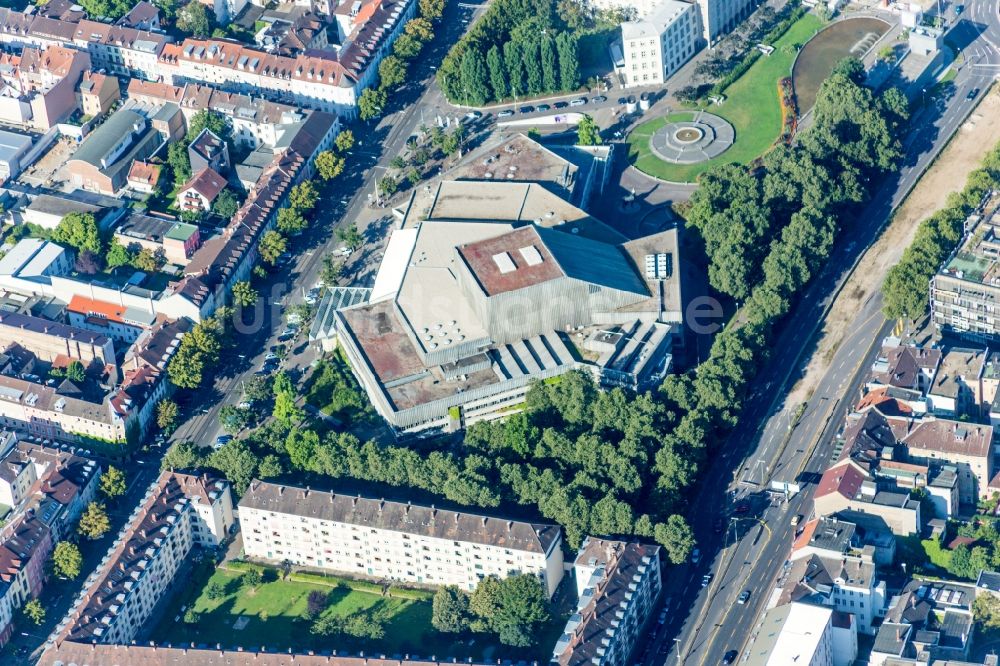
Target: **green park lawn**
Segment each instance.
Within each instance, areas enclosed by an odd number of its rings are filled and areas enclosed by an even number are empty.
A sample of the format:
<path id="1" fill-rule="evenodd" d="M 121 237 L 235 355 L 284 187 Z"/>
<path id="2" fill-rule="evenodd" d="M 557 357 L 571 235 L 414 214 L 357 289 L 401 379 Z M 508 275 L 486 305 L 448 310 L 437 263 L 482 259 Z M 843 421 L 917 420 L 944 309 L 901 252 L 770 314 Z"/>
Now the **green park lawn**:
<path id="1" fill-rule="evenodd" d="M 735 162 L 748 163 L 766 153 L 774 144 L 781 132 L 782 121 L 778 85 L 778 80 L 790 75 L 798 48 L 814 35 L 824 24 L 820 18 L 810 13 L 797 20 L 773 45 L 775 49 L 771 55 L 758 58 L 748 71 L 724 91 L 726 99 L 722 106 L 708 105 L 704 109 L 729 121 L 735 129 L 735 142 L 726 152 L 715 158 L 695 165 L 676 165 L 665 162 L 651 152 L 648 142 L 651 135 L 666 123 L 692 118 L 692 112 L 673 113 L 647 121 L 635 128 L 628 138 L 630 162 L 645 173 L 664 180 L 679 182 L 692 182 L 702 173 L 718 165 Z"/>
<path id="2" fill-rule="evenodd" d="M 485 660 L 500 655 L 537 660 L 545 656 L 499 646 L 491 635 L 458 636 L 436 632 L 431 623 L 432 591 L 391 588 L 389 596 L 383 596 L 378 585 L 315 574 L 293 574 L 294 580 L 281 580 L 273 569 L 265 569 L 264 583 L 253 592 L 240 585 L 241 571 L 214 569 L 203 565 L 190 576 L 190 585 L 175 598 L 151 638 L 158 643 L 188 644 L 195 643 L 283 651 L 332 650 L 373 653 L 430 655 Z M 374 612 L 388 618 L 384 637 L 377 641 L 313 635 L 305 615 L 308 595 L 316 589 L 328 593 L 327 608 L 323 613 L 344 616 L 360 611 Z M 209 599 L 204 589 L 211 580 L 224 585 L 225 593 L 221 598 Z M 198 613 L 196 624 L 186 623 L 182 606 Z M 547 651 L 555 640 L 554 635 L 550 643 L 538 644 Z M 239 630 L 233 624 L 245 617 Z"/>

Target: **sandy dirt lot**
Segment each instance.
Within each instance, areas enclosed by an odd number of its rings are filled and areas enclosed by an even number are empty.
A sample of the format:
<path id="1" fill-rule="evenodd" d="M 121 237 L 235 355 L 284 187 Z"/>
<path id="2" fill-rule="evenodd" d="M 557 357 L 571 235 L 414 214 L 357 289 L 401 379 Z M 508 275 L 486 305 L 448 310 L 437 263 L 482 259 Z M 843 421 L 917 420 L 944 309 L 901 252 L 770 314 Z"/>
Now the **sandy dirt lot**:
<path id="1" fill-rule="evenodd" d="M 879 288 L 889 268 L 896 263 L 912 240 L 921 221 L 944 206 L 949 193 L 963 189 L 969 173 L 978 167 L 986 153 L 1000 141 L 1000 93 L 996 87 L 983 100 L 898 209 L 890 225 L 862 257 L 859 267 L 865 268 L 853 273 L 836 300 L 823 325 L 816 351 L 811 358 L 802 379 L 797 383 L 786 404 L 796 404 L 807 399 L 825 372 L 855 315 L 859 306 Z"/>

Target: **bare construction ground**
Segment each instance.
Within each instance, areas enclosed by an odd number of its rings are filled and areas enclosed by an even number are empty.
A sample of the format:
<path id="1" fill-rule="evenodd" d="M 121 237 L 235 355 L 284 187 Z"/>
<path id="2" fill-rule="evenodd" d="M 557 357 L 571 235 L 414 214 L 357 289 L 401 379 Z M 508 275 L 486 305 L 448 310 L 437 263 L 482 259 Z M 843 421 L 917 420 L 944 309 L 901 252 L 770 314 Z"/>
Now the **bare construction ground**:
<path id="1" fill-rule="evenodd" d="M 862 303 L 879 288 L 888 270 L 895 264 L 912 241 L 920 222 L 945 205 L 948 195 L 963 188 L 969 173 L 978 167 L 988 151 L 1000 141 L 1000 92 L 995 87 L 982 101 L 896 211 L 891 223 L 876 242 L 864 254 L 859 265 L 863 270 L 854 271 L 827 316 L 820 332 L 816 351 L 811 358 L 803 376 L 793 389 L 785 403 L 794 405 L 808 399 L 822 376 L 828 371 L 830 362 Z"/>

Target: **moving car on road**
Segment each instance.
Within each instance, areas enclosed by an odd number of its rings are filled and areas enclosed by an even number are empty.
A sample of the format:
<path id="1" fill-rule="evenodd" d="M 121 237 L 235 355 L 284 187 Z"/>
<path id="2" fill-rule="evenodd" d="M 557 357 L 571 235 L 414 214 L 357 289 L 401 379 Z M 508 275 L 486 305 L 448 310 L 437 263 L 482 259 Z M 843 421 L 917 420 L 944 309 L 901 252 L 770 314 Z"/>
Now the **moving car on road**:
<path id="1" fill-rule="evenodd" d="M 744 590 L 738 598 L 738 604 L 742 605 L 746 604 L 749 599 L 751 595 L 751 590 Z"/>
<path id="2" fill-rule="evenodd" d="M 970 91 L 967 96 L 967 100 L 974 100 L 978 95 L 980 91 L 980 88 L 976 87 L 971 90 Z"/>
<path id="3" fill-rule="evenodd" d="M 728 665 L 734 663 L 738 655 L 737 650 L 729 650 L 723 657 L 722 664 Z"/>

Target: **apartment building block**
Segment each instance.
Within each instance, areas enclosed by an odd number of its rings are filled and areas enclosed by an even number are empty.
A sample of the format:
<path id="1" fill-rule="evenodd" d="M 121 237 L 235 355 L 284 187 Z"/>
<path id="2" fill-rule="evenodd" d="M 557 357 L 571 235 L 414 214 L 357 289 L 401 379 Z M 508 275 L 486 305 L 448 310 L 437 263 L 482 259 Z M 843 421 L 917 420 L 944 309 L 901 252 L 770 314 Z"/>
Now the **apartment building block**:
<path id="1" fill-rule="evenodd" d="M 79 600 L 55 629 L 52 639 L 102 644 L 127 644 L 137 637 L 159 601 L 174 589 L 176 574 L 194 547 L 214 548 L 227 536 L 234 522 L 230 489 L 227 481 L 206 475 L 198 476 L 166 471 L 151 486 L 110 550 L 104 564 L 89 576 Z"/>
<path id="2" fill-rule="evenodd" d="M 654 608 L 661 589 L 660 547 L 641 544 L 587 537 L 581 547 L 573 566 L 578 594 L 577 610 L 569 619 L 553 650 L 551 664 L 561 666 L 623 666 L 634 662 L 632 654 Z"/>
<path id="3" fill-rule="evenodd" d="M 70 117 L 77 110 L 76 87 L 91 66 L 91 60 L 87 53 L 59 45 L 50 45 L 44 49 L 25 47 L 19 55 L 0 55 L 0 119 L 5 123 L 44 132 Z"/>
<path id="4" fill-rule="evenodd" d="M 160 645 L 114 645 L 85 643 L 66 640 L 54 640 L 49 643 L 38 664 L 42 666 L 65 666 L 72 664 L 91 666 L 122 666 L 126 664 L 141 664 L 145 666 L 216 666 L 223 664 L 229 666 L 336 666 L 454 666 L 454 661 L 435 661 L 406 657 L 391 657 L 384 655 L 356 655 L 277 652 L 270 652 L 262 648 L 221 648 Z M 488 664 L 462 661 L 469 666 L 497 666 L 492 661 Z"/>
<path id="5" fill-rule="evenodd" d="M 997 304 L 1000 297 L 1000 261 L 1000 238 L 997 233 L 1000 222 L 995 208 L 987 214 L 970 216 L 965 223 L 966 235 L 963 241 L 930 281 L 930 299 L 931 319 L 938 330 L 978 342 L 987 342 L 1000 340 L 1000 311 Z"/>
<path id="6" fill-rule="evenodd" d="M 246 557 L 272 563 L 289 561 L 294 565 L 377 578 L 429 585 L 456 585 L 471 592 L 482 578 L 493 575 L 503 578 L 517 572 L 537 575 L 551 598 L 563 576 L 561 529 L 557 525 L 535 524 L 475 514 L 352 496 L 254 481 L 238 505 Z"/>
<path id="7" fill-rule="evenodd" d="M 46 581 L 46 563 L 55 544 L 69 534 L 83 509 L 96 495 L 101 466 L 83 451 L 40 445 L 26 439 L 21 441 L 12 431 L 1 431 L 0 436 L 0 502 L 9 507 L 6 522 L 0 530 L 0 648 L 4 645 L 13 632 L 18 611 L 27 600 L 39 596 Z"/>
<path id="8" fill-rule="evenodd" d="M 884 616 L 888 599 L 885 580 L 879 580 L 875 565 L 870 555 L 818 553 L 794 559 L 779 584 L 781 590 L 778 605 L 796 602 L 828 607 L 840 612 L 852 615 L 858 632 L 873 635 L 878 621 Z"/>
<path id="9" fill-rule="evenodd" d="M 626 86 L 630 87 L 662 84 L 695 54 L 700 39 L 699 20 L 696 5 L 678 0 L 664 0 L 642 19 L 621 23 L 622 45 L 625 62 L 624 76 Z"/>
<path id="10" fill-rule="evenodd" d="M 87 367 L 93 364 L 102 367 L 117 365 L 114 344 L 111 338 L 92 331 L 38 317 L 17 313 L 2 313 L 0 317 L 0 350 L 12 344 L 17 344 L 33 353 L 38 359 L 48 362 L 64 363 L 68 361 L 77 360 Z"/>
<path id="11" fill-rule="evenodd" d="M 737 25 L 748 17 L 759 4 L 758 0 L 696 0 L 701 16 L 702 39 L 709 46 L 714 46 L 722 36 L 734 29 Z"/>
<path id="12" fill-rule="evenodd" d="M 788 603 L 769 609 L 761 619 L 759 631 L 755 633 L 746 648 L 742 663 L 752 666 L 787 666 L 791 664 L 798 666 L 851 666 L 857 654 L 857 637 L 831 609 L 796 603 Z"/>

